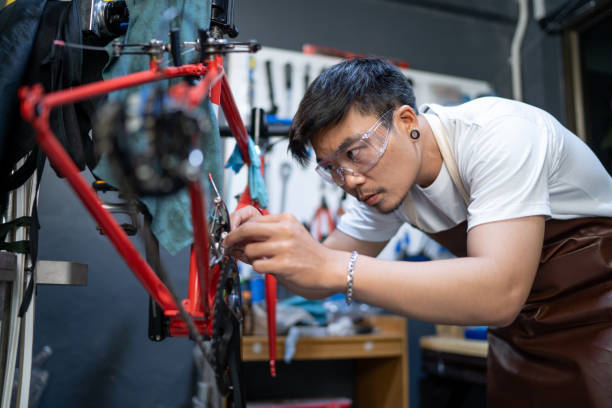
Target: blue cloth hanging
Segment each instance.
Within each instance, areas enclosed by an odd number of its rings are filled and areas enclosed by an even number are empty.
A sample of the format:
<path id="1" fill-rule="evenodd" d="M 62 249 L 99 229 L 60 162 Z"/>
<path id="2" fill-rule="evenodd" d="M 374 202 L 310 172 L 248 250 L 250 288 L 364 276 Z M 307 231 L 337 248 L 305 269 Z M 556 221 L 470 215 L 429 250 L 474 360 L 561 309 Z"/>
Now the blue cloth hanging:
<path id="1" fill-rule="evenodd" d="M 249 191 L 252 199 L 258 202 L 262 208 L 267 208 L 269 199 L 263 178 L 260 171 L 261 163 L 261 159 L 257 147 L 251 138 L 249 136 L 248 146 L 249 158 L 250 162 L 248 172 Z M 244 164 L 242 153 L 237 143 L 224 168 L 230 168 L 236 173 L 238 173 Z"/>

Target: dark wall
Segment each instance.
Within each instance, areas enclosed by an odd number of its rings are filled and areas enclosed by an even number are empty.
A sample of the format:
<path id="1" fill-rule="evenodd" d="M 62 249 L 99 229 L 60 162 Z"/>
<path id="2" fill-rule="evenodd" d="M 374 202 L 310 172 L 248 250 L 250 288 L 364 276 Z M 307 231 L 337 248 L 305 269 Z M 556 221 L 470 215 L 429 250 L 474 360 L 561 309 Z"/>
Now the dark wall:
<path id="1" fill-rule="evenodd" d="M 297 50 L 307 43 L 326 46 L 348 51 L 389 57 L 406 61 L 416 69 L 488 81 L 500 97 L 512 97 L 511 71 L 509 61 L 511 44 L 519 8 L 515 1 L 498 0 L 492 1 L 482 0 L 470 2 L 455 0 L 313 0 L 307 1 L 259 0 L 241 2 L 237 10 L 237 24 L 241 39 L 255 38 L 265 46 Z M 531 17 L 522 52 L 523 63 L 524 100 L 551 112 L 561 120 L 563 113 L 561 91 L 561 42 L 559 37 L 544 34 Z M 532 16 L 532 7 L 530 2 L 529 11 Z"/>
<path id="2" fill-rule="evenodd" d="M 41 403 L 41 408 L 70 407 L 147 407 L 166 408 L 184 406 L 191 400 L 192 362 L 193 343 L 183 338 L 171 338 L 159 343 L 152 342 L 147 338 L 148 295 L 106 238 L 98 234 L 95 223 L 69 188 L 65 180 L 59 179 L 48 165 L 41 184 L 40 199 L 40 240 L 39 259 L 72 261 L 89 264 L 87 287 L 53 286 L 38 286 L 36 303 L 34 353 L 47 344 L 54 350 L 45 367 L 50 373 L 50 379 Z M 185 289 L 189 255 L 184 251 L 173 258 L 165 256 L 165 264 L 179 286 Z M 144 252 L 139 238 L 132 240 Z"/>
<path id="3" fill-rule="evenodd" d="M 551 113 L 562 123 L 566 123 L 566 110 L 564 96 L 564 81 L 562 40 L 560 35 L 546 34 L 533 19 L 530 19 L 525 36 L 521 53 L 523 82 L 523 101 L 539 107 Z"/>
<path id="4" fill-rule="evenodd" d="M 36 308 L 35 351 L 44 345 L 50 345 L 55 353 L 48 363 L 51 376 L 41 407 L 183 407 L 190 400 L 192 375 L 191 361 L 192 343 L 184 339 L 170 339 L 158 344 L 147 339 L 147 295 L 105 239 L 96 232 L 94 223 L 63 181 L 56 178 L 52 170 L 47 169 L 42 185 L 40 200 L 41 233 L 40 238 L 40 259 L 70 260 L 89 264 L 89 285 L 83 288 L 65 287 L 39 287 Z M 315 0 L 243 0 L 237 4 L 237 23 L 242 39 L 256 38 L 265 46 L 299 50 L 305 42 L 361 53 L 369 53 L 408 61 L 413 68 L 489 81 L 500 96 L 511 97 L 511 78 L 508 60 L 516 15 L 516 2 L 503 0 L 469 2 L 475 14 L 465 12 L 466 2 L 458 0 L 435 1 Z M 522 53 L 525 100 L 546 109 L 562 120 L 563 105 L 560 39 L 543 34 L 531 19 Z M 188 257 L 185 251 L 171 259 L 166 256 L 166 266 L 184 288 Z"/>

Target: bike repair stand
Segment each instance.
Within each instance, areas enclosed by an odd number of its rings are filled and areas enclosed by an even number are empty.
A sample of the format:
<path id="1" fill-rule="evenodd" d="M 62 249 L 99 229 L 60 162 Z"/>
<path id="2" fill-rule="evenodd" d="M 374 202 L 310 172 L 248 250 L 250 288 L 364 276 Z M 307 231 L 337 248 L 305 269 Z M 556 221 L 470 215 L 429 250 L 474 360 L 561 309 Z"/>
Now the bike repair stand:
<path id="1" fill-rule="evenodd" d="M 28 255 L 0 251 L 0 377 L 2 381 L 2 408 L 14 406 L 18 408 L 27 408 L 29 403 L 32 362 L 32 350 L 34 327 L 34 313 L 36 289 L 35 285 L 29 307 L 23 316 L 19 317 L 19 308 L 23 301 L 25 289 L 32 276 Z M 58 261 L 45 261 L 39 260 L 36 264 L 36 284 L 71 285 L 86 286 L 88 268 L 86 264 Z M 36 183 L 34 175 L 29 181 L 11 193 L 10 218 L 15 219 L 24 216 L 31 216 L 31 210 L 34 203 Z M 27 228 L 20 226 L 11 237 L 14 242 L 28 239 Z M 17 357 L 19 357 L 18 383 L 15 404 L 11 406 L 14 385 Z"/>
<path id="2" fill-rule="evenodd" d="M 32 350 L 34 323 L 35 294 L 32 295 L 30 307 L 22 318 L 18 318 L 18 309 L 22 299 L 18 297 L 20 291 L 23 296 L 23 287 L 18 287 L 18 281 L 24 281 L 23 277 L 18 280 L 17 265 L 17 255 L 6 252 L 0 252 L 0 317 L 1 321 L 0 336 L 0 370 L 3 381 L 2 407 L 9 407 L 12 393 L 17 354 L 19 350 L 19 381 L 17 397 L 17 407 L 28 407 L 32 356 Z M 88 265 L 71 262 L 41 260 L 37 262 L 36 284 L 87 286 Z"/>

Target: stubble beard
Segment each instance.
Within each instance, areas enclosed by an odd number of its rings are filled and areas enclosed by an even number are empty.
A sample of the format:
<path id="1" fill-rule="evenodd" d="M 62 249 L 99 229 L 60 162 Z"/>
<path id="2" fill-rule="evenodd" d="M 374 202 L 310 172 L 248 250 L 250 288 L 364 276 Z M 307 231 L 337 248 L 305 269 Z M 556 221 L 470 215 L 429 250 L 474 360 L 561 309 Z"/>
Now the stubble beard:
<path id="1" fill-rule="evenodd" d="M 375 205 L 376 210 L 382 214 L 388 214 L 393 212 L 399 208 L 403 201 L 402 199 L 398 200 L 393 199 L 393 201 L 387 202 L 386 197 L 383 196 L 383 198 L 379 203 Z"/>

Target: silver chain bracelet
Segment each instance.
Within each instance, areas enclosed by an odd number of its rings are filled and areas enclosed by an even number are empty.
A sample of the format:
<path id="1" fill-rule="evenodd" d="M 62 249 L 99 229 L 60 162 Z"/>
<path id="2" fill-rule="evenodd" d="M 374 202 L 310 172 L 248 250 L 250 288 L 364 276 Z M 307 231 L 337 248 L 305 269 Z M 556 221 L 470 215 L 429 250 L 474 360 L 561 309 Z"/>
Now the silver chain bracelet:
<path id="1" fill-rule="evenodd" d="M 346 298 L 346 305 L 350 305 L 352 303 L 353 287 L 353 281 L 354 269 L 355 265 L 358 255 L 358 251 L 353 251 L 349 260 L 347 270 L 347 275 Z"/>

